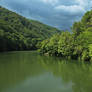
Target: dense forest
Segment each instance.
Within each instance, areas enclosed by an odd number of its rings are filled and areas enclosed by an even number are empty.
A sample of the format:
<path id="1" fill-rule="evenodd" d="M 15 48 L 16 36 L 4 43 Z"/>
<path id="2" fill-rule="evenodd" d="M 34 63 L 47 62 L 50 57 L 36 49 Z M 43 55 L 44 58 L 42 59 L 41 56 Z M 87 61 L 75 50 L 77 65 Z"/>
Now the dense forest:
<path id="1" fill-rule="evenodd" d="M 20 50 L 33 50 L 37 49 L 37 44 L 41 41 L 52 36 L 54 34 L 60 32 L 59 30 L 53 27 L 51 27 L 47 25 L 40 23 L 40 22 L 28 19 L 16 13 L 4 8 L 0 6 L 0 51 L 5 51 Z"/>
<path id="2" fill-rule="evenodd" d="M 92 59 L 92 10 L 90 11 L 88 11 L 82 18 L 79 22 L 75 22 L 72 27 L 72 32 L 67 31 L 63 32 L 60 34 L 55 35 L 53 36 L 49 39 L 47 39 L 41 42 L 40 46 L 40 50 L 39 50 L 41 53 L 53 56 L 54 54 L 54 56 L 65 57 L 71 59 L 71 58 L 73 59 L 77 59 L 83 61 L 91 61 Z"/>

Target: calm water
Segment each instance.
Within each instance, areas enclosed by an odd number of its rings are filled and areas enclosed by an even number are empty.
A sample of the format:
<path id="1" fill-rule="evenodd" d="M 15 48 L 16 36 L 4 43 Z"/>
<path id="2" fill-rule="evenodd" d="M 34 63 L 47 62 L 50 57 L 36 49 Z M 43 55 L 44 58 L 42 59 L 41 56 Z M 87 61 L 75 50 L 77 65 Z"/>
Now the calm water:
<path id="1" fill-rule="evenodd" d="M 53 57 L 41 56 L 36 52 L 9 52 L 5 53 L 1 53 L 0 56 L 0 92 L 92 92 L 92 65 L 87 63 L 86 64 L 74 61 L 68 61 L 66 60 Z"/>

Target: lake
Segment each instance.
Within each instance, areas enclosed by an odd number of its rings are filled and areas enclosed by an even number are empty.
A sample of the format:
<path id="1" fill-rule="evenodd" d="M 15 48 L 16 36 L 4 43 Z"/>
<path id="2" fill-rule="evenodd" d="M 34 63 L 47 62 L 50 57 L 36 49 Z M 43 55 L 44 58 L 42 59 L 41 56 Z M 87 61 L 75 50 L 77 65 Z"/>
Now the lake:
<path id="1" fill-rule="evenodd" d="M 71 60 L 67 60 L 55 57 L 43 56 L 36 52 L 26 51 L 20 52 L 14 52 L 0 53 L 0 92 L 92 92 L 92 64 L 88 63 L 85 63 Z"/>

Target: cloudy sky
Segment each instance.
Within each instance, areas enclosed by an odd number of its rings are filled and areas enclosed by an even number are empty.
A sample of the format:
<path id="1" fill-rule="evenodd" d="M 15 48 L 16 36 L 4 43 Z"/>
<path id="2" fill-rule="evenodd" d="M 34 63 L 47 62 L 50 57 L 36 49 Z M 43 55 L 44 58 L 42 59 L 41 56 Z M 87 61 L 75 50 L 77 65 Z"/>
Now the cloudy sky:
<path id="1" fill-rule="evenodd" d="M 80 20 L 83 15 L 86 11 L 90 10 L 92 6 L 92 0 L 0 0 L 0 5 L 1 5 L 20 14 L 28 18 L 38 20 L 44 23 L 58 28 L 63 29 L 65 30 L 70 28 L 72 25 L 74 21 L 76 21 Z"/>

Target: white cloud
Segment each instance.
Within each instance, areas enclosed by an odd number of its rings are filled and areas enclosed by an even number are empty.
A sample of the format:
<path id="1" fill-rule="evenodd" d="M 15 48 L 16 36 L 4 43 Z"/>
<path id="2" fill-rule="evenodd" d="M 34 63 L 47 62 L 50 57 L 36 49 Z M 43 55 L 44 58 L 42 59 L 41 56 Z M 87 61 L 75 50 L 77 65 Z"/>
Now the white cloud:
<path id="1" fill-rule="evenodd" d="M 42 2 L 53 5 L 57 4 L 59 1 L 60 0 L 41 0 Z"/>
<path id="2" fill-rule="evenodd" d="M 91 6 L 92 2 L 91 4 L 92 0 L 75 0 L 77 4 L 86 9 L 86 11 L 89 7 L 90 9 L 92 5 Z"/>
<path id="3" fill-rule="evenodd" d="M 75 0 L 75 2 L 82 6 L 84 6 L 88 3 L 86 1 L 88 0 Z M 86 2 L 86 3 L 85 4 L 85 2 Z"/>
<path id="4" fill-rule="evenodd" d="M 85 9 L 82 7 L 78 5 L 72 5 L 68 6 L 62 5 L 57 6 L 55 8 L 56 10 L 68 12 L 73 13 L 85 12 Z"/>

